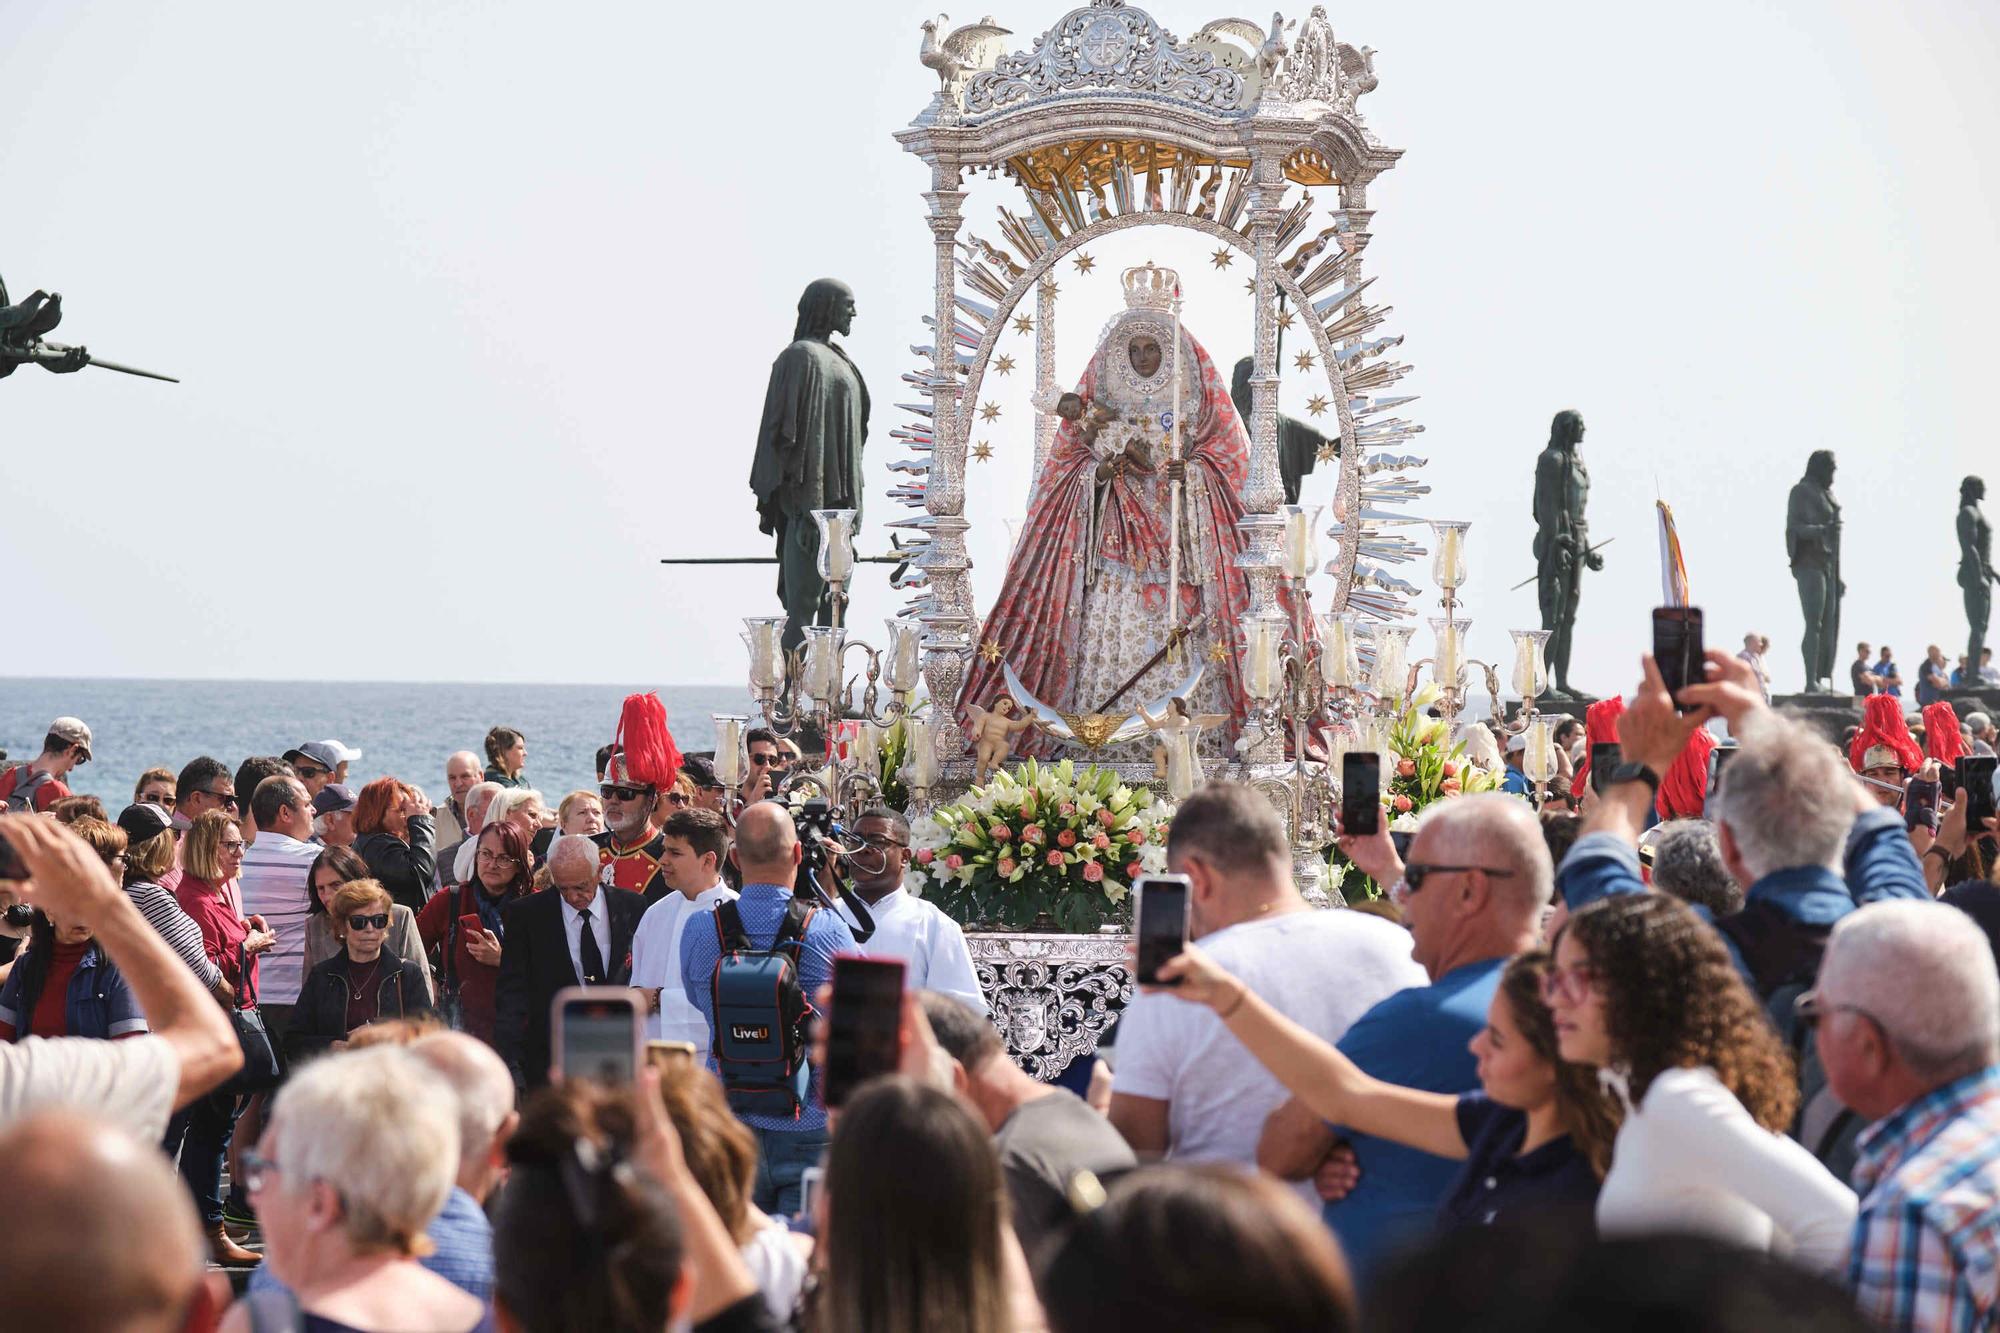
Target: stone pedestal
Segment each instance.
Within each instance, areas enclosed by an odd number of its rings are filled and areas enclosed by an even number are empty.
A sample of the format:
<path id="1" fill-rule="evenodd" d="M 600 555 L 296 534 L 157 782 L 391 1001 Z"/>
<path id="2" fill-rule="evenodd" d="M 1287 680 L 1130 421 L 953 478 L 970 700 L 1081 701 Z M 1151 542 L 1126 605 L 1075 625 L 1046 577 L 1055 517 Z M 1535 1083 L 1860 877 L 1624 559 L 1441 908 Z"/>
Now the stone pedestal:
<path id="1" fill-rule="evenodd" d="M 1580 721 L 1584 719 L 1587 709 L 1598 701 L 1596 697 L 1582 696 L 1572 698 L 1537 696 L 1536 703 L 1538 713 L 1546 715 L 1561 715 L 1573 717 Z M 1503 704 L 1505 720 L 1512 725 L 1522 714 L 1522 705 L 1519 699 Z"/>
<path id="2" fill-rule="evenodd" d="M 1842 743 L 1848 728 L 1860 725 L 1864 714 L 1861 702 L 1852 695 L 1812 693 L 1774 696 L 1771 701 L 1774 709 L 1803 721 L 1837 745 Z"/>

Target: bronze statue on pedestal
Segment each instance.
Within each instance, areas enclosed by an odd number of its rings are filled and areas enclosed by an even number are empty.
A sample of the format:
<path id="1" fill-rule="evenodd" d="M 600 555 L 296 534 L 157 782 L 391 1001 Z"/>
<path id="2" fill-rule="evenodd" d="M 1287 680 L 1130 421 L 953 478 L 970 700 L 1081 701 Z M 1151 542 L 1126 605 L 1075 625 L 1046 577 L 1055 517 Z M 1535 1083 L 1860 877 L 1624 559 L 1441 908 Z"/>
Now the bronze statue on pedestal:
<path id="1" fill-rule="evenodd" d="M 1550 632 L 1546 653 L 1553 696 L 1576 697 L 1567 679 L 1583 569 L 1602 571 L 1604 558 L 1590 547 L 1585 513 L 1589 489 L 1589 476 L 1578 451 L 1586 430 L 1579 412 L 1565 409 L 1554 416 L 1549 443 L 1538 457 L 1533 508 L 1537 531 L 1533 546 L 1538 572 L 1537 579 L 1542 628 Z"/>
<path id="2" fill-rule="evenodd" d="M 1963 592 L 1969 627 L 1969 643 L 1966 661 L 1970 684 L 1975 684 L 1991 613 L 1993 584 L 2000 581 L 2000 573 L 1996 573 L 1991 556 L 1991 527 L 1980 508 L 1985 492 L 1984 479 L 1969 475 L 1961 482 L 1961 506 L 1956 519 L 1956 529 L 1961 551 L 1961 562 L 1957 577 Z"/>
<path id="3" fill-rule="evenodd" d="M 1846 589 L 1840 578 L 1841 511 L 1831 492 L 1836 462 L 1831 451 L 1821 450 L 1811 453 L 1803 479 L 1792 487 L 1788 500 L 1786 546 L 1805 622 L 1801 647 L 1808 693 L 1834 693 L 1833 681 L 1841 599 Z"/>

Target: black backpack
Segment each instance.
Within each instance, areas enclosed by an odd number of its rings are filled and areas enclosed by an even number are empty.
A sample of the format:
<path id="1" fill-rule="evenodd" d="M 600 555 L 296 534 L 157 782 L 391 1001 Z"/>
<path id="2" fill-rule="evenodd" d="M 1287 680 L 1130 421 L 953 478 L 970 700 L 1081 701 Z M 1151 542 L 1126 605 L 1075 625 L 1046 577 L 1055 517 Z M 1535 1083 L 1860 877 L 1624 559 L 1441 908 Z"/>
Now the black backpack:
<path id="1" fill-rule="evenodd" d="M 1737 946 L 1771 1022 L 1793 1056 L 1799 1077 L 1800 1100 L 1791 1135 L 1844 1182 L 1849 1181 L 1858 1156 L 1857 1138 L 1868 1122 L 1835 1099 L 1808 1028 L 1796 1018 L 1796 1000 L 1814 985 L 1832 926 L 1799 922 L 1766 902 L 1751 902 L 1741 911 L 1717 922 L 1717 929 Z"/>
<path id="2" fill-rule="evenodd" d="M 818 908 L 794 895 L 769 949 L 754 949 L 735 901 L 720 902 L 713 913 L 721 954 L 710 983 L 713 1004 L 712 1049 L 729 1104 L 735 1113 L 797 1118 L 806 1103 L 809 1072 L 806 1023 L 814 1012 L 800 984 L 800 953 L 808 926 Z"/>

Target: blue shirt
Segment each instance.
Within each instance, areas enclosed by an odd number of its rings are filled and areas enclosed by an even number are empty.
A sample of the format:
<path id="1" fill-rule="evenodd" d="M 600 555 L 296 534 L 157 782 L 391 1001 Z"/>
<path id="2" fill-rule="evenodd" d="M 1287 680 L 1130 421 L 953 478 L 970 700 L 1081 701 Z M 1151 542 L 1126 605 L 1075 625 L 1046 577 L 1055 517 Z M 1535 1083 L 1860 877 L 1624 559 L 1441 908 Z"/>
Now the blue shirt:
<path id="1" fill-rule="evenodd" d="M 1460 1093 L 1478 1086 L 1476 1063 L 1468 1044 L 1486 1026 L 1488 1011 L 1507 960 L 1500 957 L 1459 966 L 1427 986 L 1407 988 L 1376 1004 L 1352 1025 L 1337 1046 L 1368 1075 L 1399 1086 L 1444 1093 Z M 1359 1183 L 1345 1199 L 1325 1204 L 1324 1215 L 1358 1274 L 1430 1230 L 1462 1164 L 1363 1133 L 1347 1132 L 1359 1166 Z"/>
<path id="2" fill-rule="evenodd" d="M 1533 785 L 1522 770 L 1509 766 L 1505 770 L 1503 779 L 1502 790 L 1508 793 L 1525 796 L 1533 796 Z"/>
<path id="3" fill-rule="evenodd" d="M 421 1265 L 490 1306 L 495 1285 L 491 1226 L 480 1204 L 466 1191 L 454 1184 L 442 1210 L 426 1229 L 426 1235 L 433 1245 L 433 1252 L 419 1260 Z M 271 1291 L 290 1292 L 284 1283 L 273 1274 L 268 1264 L 259 1264 L 251 1273 L 248 1290 L 253 1293 Z"/>
<path id="4" fill-rule="evenodd" d="M 65 1032 L 56 1035 L 107 1040 L 149 1031 L 145 1014 L 120 971 L 94 940 L 85 949 L 69 979 L 65 996 Z M 28 954 L 25 948 L 0 993 L 0 1020 L 15 1026 L 15 1041 L 27 1038 L 35 1003 L 21 1004 L 20 993 L 25 975 L 22 964 Z M 45 985 L 50 962 L 45 956 L 41 963 Z"/>
<path id="5" fill-rule="evenodd" d="M 1562 1135 L 1525 1154 L 1519 1152 L 1526 1138 L 1527 1113 L 1495 1103 L 1482 1091 L 1460 1096 L 1456 1110 L 1458 1125 L 1469 1152 L 1461 1173 L 1438 1212 L 1444 1226 L 1484 1226 L 1529 1222 L 1567 1215 L 1590 1218 L 1601 1185 L 1587 1159 L 1579 1152 L 1568 1135 Z"/>
<path id="6" fill-rule="evenodd" d="M 721 954 L 712 909 L 690 917 L 681 939 L 681 982 L 688 1001 L 699 1011 L 712 1033 L 714 1026 L 712 982 Z M 799 978 L 803 994 L 810 1004 L 819 989 L 831 982 L 834 955 L 857 948 L 851 932 L 837 912 L 821 908 L 808 922 L 799 955 Z M 788 887 L 766 883 L 745 884 L 735 903 L 752 946 L 769 949 L 783 921 L 792 893 Z M 825 1133 L 827 1116 L 818 1094 L 819 1072 L 815 1067 L 811 1075 L 811 1088 L 796 1118 L 762 1114 L 739 1114 L 739 1119 L 753 1128 L 778 1132 Z M 708 1068 L 717 1069 L 712 1046 L 708 1056 Z"/>
<path id="7" fill-rule="evenodd" d="M 1878 661 L 1871 669 L 1884 680 L 1900 674 L 1896 665 L 1893 661 L 1885 662 Z M 1896 697 L 1901 697 L 1901 687 L 1899 683 L 1894 685 L 1884 685 L 1879 692 L 1888 695 Z"/>

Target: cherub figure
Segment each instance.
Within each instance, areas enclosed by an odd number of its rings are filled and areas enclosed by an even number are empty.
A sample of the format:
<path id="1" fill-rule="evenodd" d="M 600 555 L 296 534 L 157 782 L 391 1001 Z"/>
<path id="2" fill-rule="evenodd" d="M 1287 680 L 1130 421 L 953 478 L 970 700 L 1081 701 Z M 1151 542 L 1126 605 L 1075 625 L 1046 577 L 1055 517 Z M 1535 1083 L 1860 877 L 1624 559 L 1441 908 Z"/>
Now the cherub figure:
<path id="1" fill-rule="evenodd" d="M 1139 711 L 1147 726 L 1156 736 L 1153 756 L 1156 779 L 1166 780 L 1170 796 L 1176 800 L 1184 799 L 1204 782 L 1197 746 L 1201 732 L 1228 722 L 1227 714 L 1190 715 L 1184 697 L 1176 696 L 1169 700 L 1164 714 L 1156 718 L 1142 706 Z"/>
<path id="2" fill-rule="evenodd" d="M 974 744 L 975 773 L 974 785 L 984 784 L 991 773 L 1006 761 L 1010 753 L 1014 735 L 1029 729 L 1033 722 L 1028 718 L 1013 719 L 1014 702 L 1011 697 L 1003 695 L 994 699 L 990 711 L 973 705 L 967 709 L 971 719 L 969 735 Z"/>

